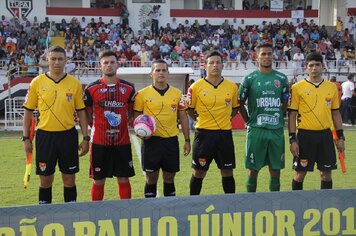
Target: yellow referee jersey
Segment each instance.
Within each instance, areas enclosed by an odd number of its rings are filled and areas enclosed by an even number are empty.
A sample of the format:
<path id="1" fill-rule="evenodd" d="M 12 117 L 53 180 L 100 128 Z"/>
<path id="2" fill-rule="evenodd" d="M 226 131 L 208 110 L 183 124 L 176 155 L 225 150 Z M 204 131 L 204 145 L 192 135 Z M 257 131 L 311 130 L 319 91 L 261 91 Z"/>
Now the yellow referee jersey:
<path id="1" fill-rule="evenodd" d="M 179 134 L 179 130 L 177 126 L 177 110 L 186 110 L 186 105 L 182 92 L 178 89 L 170 86 L 166 92 L 162 96 L 152 85 L 139 90 L 135 98 L 134 106 L 134 110 L 146 114 L 153 116 L 155 119 L 157 128 L 154 136 L 165 137 L 163 138 L 176 136 Z"/>
<path id="2" fill-rule="evenodd" d="M 231 121 L 232 108 L 237 108 L 239 105 L 237 94 L 238 89 L 236 84 L 230 81 L 224 79 L 218 86 L 214 86 L 205 79 L 201 79 L 191 85 L 191 86 L 188 90 L 188 107 L 194 109 L 198 113 L 197 122 L 195 127 L 199 129 L 218 130 L 228 130 L 232 128 Z"/>
<path id="3" fill-rule="evenodd" d="M 41 74 L 32 80 L 25 99 L 23 106 L 25 109 L 32 110 L 38 109 L 40 115 L 37 127 L 39 129 L 47 131 L 64 131 L 73 128 L 76 124 L 75 118 L 74 114 L 76 110 L 86 109 L 83 100 L 83 93 L 82 86 L 79 80 L 70 75 L 65 75 L 60 81 L 56 82 L 45 74 Z"/>
<path id="4" fill-rule="evenodd" d="M 298 112 L 297 121 L 297 126 L 299 129 L 314 130 L 323 130 L 331 128 L 333 125 L 332 119 L 331 110 L 335 110 L 339 109 L 338 93 L 337 88 L 335 84 L 328 81 L 322 81 L 319 85 L 315 85 L 307 80 L 302 80 L 292 86 L 291 91 L 291 101 L 290 105 L 288 109 L 293 110 Z"/>

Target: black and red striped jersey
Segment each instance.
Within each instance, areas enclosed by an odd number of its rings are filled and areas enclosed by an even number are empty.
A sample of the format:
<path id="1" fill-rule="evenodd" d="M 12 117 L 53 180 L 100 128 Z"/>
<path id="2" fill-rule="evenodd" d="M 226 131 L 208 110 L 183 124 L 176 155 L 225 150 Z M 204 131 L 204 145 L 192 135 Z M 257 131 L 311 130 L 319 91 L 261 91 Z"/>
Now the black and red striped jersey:
<path id="1" fill-rule="evenodd" d="M 93 122 L 91 134 L 92 143 L 109 146 L 130 144 L 130 141 L 128 128 L 129 112 L 132 112 L 135 92 L 134 85 L 124 80 L 120 80 L 115 84 L 107 84 L 102 78 L 88 85 L 85 89 L 84 102 L 88 111 L 93 117 Z"/>

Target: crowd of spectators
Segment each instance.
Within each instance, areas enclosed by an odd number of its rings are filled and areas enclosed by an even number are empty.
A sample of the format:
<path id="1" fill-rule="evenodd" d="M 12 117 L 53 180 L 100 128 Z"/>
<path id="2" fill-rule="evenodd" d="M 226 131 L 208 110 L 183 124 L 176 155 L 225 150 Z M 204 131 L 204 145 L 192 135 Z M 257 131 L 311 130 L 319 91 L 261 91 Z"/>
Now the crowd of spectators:
<path id="1" fill-rule="evenodd" d="M 211 25 L 207 18 L 202 24 L 197 19 L 193 22 L 186 20 L 180 23 L 174 18 L 159 28 L 158 32 L 153 33 L 149 30 L 142 29 L 135 33 L 128 24 L 117 23 L 112 20 L 105 23 L 101 17 L 88 19 L 74 17 L 68 22 L 64 19 L 60 22 L 50 21 L 47 16 L 43 22 L 39 22 L 35 16 L 33 20 L 13 18 L 9 19 L 2 15 L 0 22 L 0 60 L 7 62 L 8 70 L 12 74 L 16 68 L 24 75 L 35 75 L 38 71 L 38 66 L 45 72 L 48 68 L 44 56 L 52 36 L 63 36 L 68 60 L 68 73 L 73 73 L 77 70 L 86 73 L 97 68 L 98 54 L 101 50 L 111 49 L 116 52 L 123 66 L 130 66 L 134 67 L 149 66 L 150 61 L 162 58 L 170 65 L 177 66 L 202 67 L 203 53 L 208 50 L 214 49 L 219 51 L 223 54 L 227 68 L 246 68 L 248 61 L 255 61 L 256 57 L 254 49 L 260 43 L 267 42 L 274 45 L 274 57 L 277 67 L 286 66 L 286 62 L 293 61 L 297 68 L 302 68 L 304 59 L 304 54 L 315 51 L 322 53 L 328 61 L 328 67 L 345 66 L 356 59 L 354 45 L 356 30 L 356 24 L 352 16 L 345 24 L 339 17 L 334 32 L 330 34 L 325 26 L 319 26 L 312 20 L 308 21 L 305 19 L 294 22 L 278 19 L 274 22 L 261 21 L 260 25 L 247 25 L 243 19 L 227 19 L 220 25 Z M 295 73 L 303 73 L 297 69 Z"/>

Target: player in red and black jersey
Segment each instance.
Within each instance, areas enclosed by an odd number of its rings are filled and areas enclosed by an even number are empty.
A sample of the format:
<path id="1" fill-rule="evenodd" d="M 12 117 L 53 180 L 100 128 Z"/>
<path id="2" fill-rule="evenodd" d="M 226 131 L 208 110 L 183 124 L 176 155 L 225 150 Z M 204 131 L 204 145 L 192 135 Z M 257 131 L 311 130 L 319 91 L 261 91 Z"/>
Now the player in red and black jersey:
<path id="1" fill-rule="evenodd" d="M 112 51 L 104 51 L 99 54 L 100 62 L 100 66 L 103 76 L 98 80 L 88 85 L 85 90 L 85 96 L 84 100 L 87 110 L 88 117 L 92 124 L 92 129 L 91 134 L 92 140 L 90 166 L 90 176 L 93 180 L 91 192 L 91 197 L 92 201 L 102 200 L 104 196 L 104 187 L 106 178 L 116 176 L 118 181 L 119 195 L 121 199 L 127 199 L 131 198 L 131 188 L 129 178 L 135 175 L 132 160 L 132 155 L 128 127 L 129 120 L 132 118 L 133 104 L 133 100 L 135 92 L 134 86 L 130 83 L 121 79 L 116 75 L 116 71 L 119 65 L 117 55 Z"/>

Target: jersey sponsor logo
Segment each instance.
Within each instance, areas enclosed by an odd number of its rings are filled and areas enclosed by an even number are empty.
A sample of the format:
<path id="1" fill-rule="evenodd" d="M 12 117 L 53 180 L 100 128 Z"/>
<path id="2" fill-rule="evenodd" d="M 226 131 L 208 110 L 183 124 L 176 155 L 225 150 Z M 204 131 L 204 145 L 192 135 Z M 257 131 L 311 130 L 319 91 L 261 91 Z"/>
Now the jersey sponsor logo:
<path id="1" fill-rule="evenodd" d="M 106 112 L 105 110 L 104 115 L 107 119 L 108 123 L 113 127 L 115 127 L 121 124 L 122 119 L 121 114 L 117 114 L 113 112 L 107 111 Z"/>
<path id="2" fill-rule="evenodd" d="M 270 125 L 278 125 L 280 116 L 278 113 L 276 113 L 273 115 L 265 114 L 261 114 L 257 116 L 257 125 L 269 124 Z"/>
<path id="3" fill-rule="evenodd" d="M 46 163 L 40 162 L 39 163 L 39 167 L 41 171 L 45 171 L 46 169 Z"/>
<path id="4" fill-rule="evenodd" d="M 73 94 L 71 93 L 66 93 L 66 98 L 69 103 L 72 99 L 73 97 Z"/>
<path id="5" fill-rule="evenodd" d="M 106 130 L 106 134 L 111 137 L 115 136 L 116 134 L 120 133 L 120 130 L 110 129 L 111 130 Z"/>
<path id="6" fill-rule="evenodd" d="M 280 98 L 266 97 L 262 97 L 264 98 L 260 98 L 256 99 L 257 107 L 280 107 L 281 105 L 281 103 Z"/>
<path id="7" fill-rule="evenodd" d="M 120 102 L 113 100 L 115 101 L 100 101 L 99 104 L 100 107 L 118 108 L 120 108 L 125 107 L 125 103 L 124 102 Z"/>
<path id="8" fill-rule="evenodd" d="M 262 95 L 275 95 L 275 91 L 262 91 Z"/>
<path id="9" fill-rule="evenodd" d="M 231 99 L 230 98 L 226 98 L 225 100 L 225 104 L 226 106 L 230 106 L 231 103 Z"/>
<path id="10" fill-rule="evenodd" d="M 325 98 L 325 102 L 326 106 L 330 107 L 332 102 L 331 98 Z"/>
<path id="11" fill-rule="evenodd" d="M 106 93 L 108 89 L 106 88 L 100 88 L 99 91 L 99 93 Z"/>

